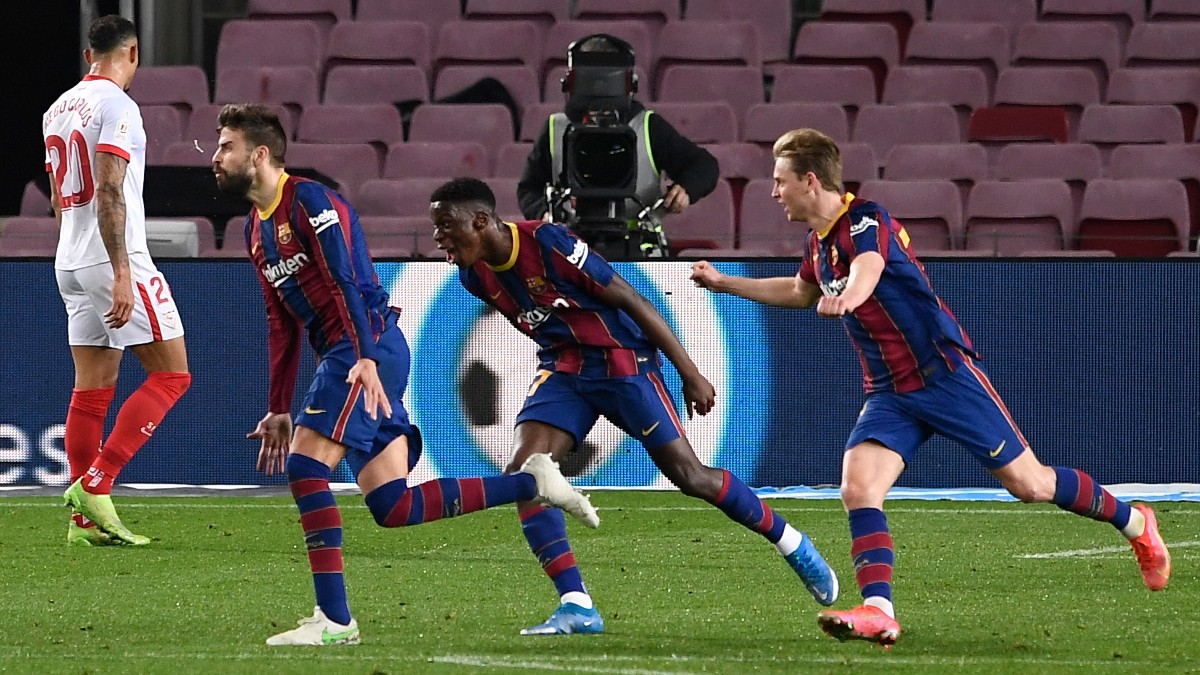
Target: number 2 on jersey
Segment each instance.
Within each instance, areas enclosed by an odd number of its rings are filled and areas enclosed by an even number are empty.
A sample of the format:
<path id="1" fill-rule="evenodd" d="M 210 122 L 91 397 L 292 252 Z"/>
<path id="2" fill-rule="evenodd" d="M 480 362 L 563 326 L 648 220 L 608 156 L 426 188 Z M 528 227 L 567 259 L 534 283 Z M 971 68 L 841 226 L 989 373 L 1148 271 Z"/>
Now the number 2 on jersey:
<path id="1" fill-rule="evenodd" d="M 92 201 L 95 190 L 86 140 L 80 131 L 72 130 L 69 143 L 60 136 L 54 135 L 46 137 L 46 146 L 54 166 L 53 178 L 61 196 L 63 210 L 86 205 Z M 79 181 L 79 191 L 68 194 L 64 189 L 64 182 L 69 164 L 74 164 L 78 169 Z"/>

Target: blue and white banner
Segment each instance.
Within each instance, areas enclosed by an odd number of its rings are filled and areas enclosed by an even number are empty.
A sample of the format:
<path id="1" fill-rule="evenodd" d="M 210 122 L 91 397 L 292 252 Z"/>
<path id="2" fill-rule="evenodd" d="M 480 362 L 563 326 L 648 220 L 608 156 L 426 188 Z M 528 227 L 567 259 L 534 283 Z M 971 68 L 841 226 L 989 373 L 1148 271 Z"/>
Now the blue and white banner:
<path id="1" fill-rule="evenodd" d="M 1200 475 L 1200 308 L 1186 291 L 1200 287 L 1200 266 L 1189 260 L 1158 261 L 937 261 L 926 264 L 935 286 L 974 340 L 1000 393 L 1043 463 L 1079 466 L 1104 483 L 1198 483 Z M 618 271 L 659 308 L 717 392 L 717 408 L 707 416 L 683 420 L 689 437 L 702 461 L 729 469 L 756 487 L 836 486 L 843 446 L 863 400 L 859 362 L 839 322 L 818 319 L 811 311 L 776 309 L 697 289 L 688 281 L 689 262 L 617 263 Z M 508 462 L 513 422 L 536 366 L 533 343 L 460 287 L 455 268 L 436 262 L 382 262 L 375 265 L 395 304 L 403 307 L 400 322 L 412 346 L 413 360 L 406 405 L 424 435 L 426 452 L 412 478 L 496 474 Z M 275 484 L 252 471 L 258 447 L 244 437 L 264 412 L 267 384 L 265 322 L 260 291 L 248 265 L 240 261 L 174 261 L 159 263 L 174 292 L 185 326 L 194 385 L 120 477 L 120 483 Z M 0 262 L 0 314 L 7 322 L 0 374 L 0 485 L 63 484 L 68 476 L 61 435 L 73 377 L 63 309 L 49 261 Z M 668 486 L 639 445 L 603 419 L 565 465 L 579 486 Z M 922 449 L 899 483 L 907 487 L 991 488 L 997 485 L 962 449 L 936 438 Z M 727 273 L 759 277 L 794 275 L 794 261 L 719 262 Z M 119 404 L 145 377 L 131 353 L 125 357 L 109 429 Z M 668 364 L 666 379 L 683 413 L 678 376 Z M 298 386 L 305 389 L 314 364 L 307 353 Z M 336 478 L 351 480 L 344 467 Z"/>

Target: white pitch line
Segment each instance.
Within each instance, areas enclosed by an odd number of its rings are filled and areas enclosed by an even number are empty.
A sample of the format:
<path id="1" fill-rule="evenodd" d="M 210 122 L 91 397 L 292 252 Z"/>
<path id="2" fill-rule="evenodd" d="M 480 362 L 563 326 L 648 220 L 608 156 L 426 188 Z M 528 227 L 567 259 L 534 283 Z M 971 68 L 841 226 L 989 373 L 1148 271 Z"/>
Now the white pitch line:
<path id="1" fill-rule="evenodd" d="M 111 659 L 124 662 L 159 661 L 195 663 L 201 660 L 226 661 L 247 661 L 256 660 L 279 661 L 377 663 L 442 663 L 485 668 L 511 668 L 602 673 L 613 675 L 678 675 L 695 672 L 695 664 L 718 666 L 725 664 L 788 666 L 819 664 L 839 666 L 862 665 L 877 667 L 884 665 L 941 666 L 1050 666 L 1080 668 L 1098 671 L 1113 667 L 1114 661 L 1103 659 L 1063 659 L 1020 656 L 942 656 L 889 654 L 885 656 L 850 653 L 828 654 L 806 654 L 793 659 L 668 655 L 593 654 L 575 656 L 541 655 L 520 658 L 510 654 L 365 654 L 352 650 L 325 651 L 318 655 L 306 650 L 256 651 L 217 651 L 138 652 L 105 654 L 101 662 Z M 19 650 L 15 652 L 0 652 L 0 662 L 13 662 L 61 659 L 64 655 L 61 651 L 37 652 Z M 657 663 L 664 667 L 678 666 L 684 670 L 653 670 L 619 666 L 623 662 Z M 1125 667 L 1154 664 L 1125 660 L 1118 665 Z M 606 668 L 595 664 L 611 662 L 614 666 Z M 840 649 L 831 642 L 830 649 Z"/>
<path id="2" fill-rule="evenodd" d="M 1076 557 L 1084 557 L 1126 552 L 1130 549 L 1127 545 L 1117 547 L 1106 547 L 1090 549 L 1071 550 L 1032 554 L 1024 554 L 1015 557 L 1025 559 L 1046 559 Z M 1168 542 L 1168 549 L 1186 548 L 1200 546 L 1200 540 L 1179 542 Z"/>

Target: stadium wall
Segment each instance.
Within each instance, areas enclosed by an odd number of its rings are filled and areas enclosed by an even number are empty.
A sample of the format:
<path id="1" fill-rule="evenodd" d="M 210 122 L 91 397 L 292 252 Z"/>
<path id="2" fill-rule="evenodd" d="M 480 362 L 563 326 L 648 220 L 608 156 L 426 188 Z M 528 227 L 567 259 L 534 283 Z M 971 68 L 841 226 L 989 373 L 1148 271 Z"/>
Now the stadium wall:
<path id="1" fill-rule="evenodd" d="M 973 339 L 1001 395 L 1043 461 L 1085 469 L 1103 483 L 1200 483 L 1200 349 L 1200 309 L 1190 291 L 1200 287 L 1200 264 L 1190 260 L 1122 261 L 1012 259 L 987 261 L 933 261 L 926 265 L 933 282 Z M 710 295 L 687 282 L 688 262 L 617 263 L 618 270 L 660 307 L 717 391 L 717 410 L 683 423 L 702 458 L 730 469 L 757 487 L 836 485 L 843 444 L 863 401 L 857 357 L 838 322 L 820 320 L 811 312 L 764 308 L 736 298 Z M 413 478 L 494 474 L 503 465 L 511 437 L 511 423 L 534 372 L 533 344 L 460 288 L 452 267 L 436 262 L 380 262 L 376 270 L 402 311 L 400 322 L 412 344 L 414 360 L 406 404 L 424 434 L 426 453 Z M 243 437 L 264 412 L 267 377 L 265 326 L 261 294 L 250 268 L 240 261 L 167 261 L 159 264 L 172 286 L 186 326 L 193 387 L 120 478 L 124 483 L 283 484 L 253 472 L 257 447 Z M 6 261 L 0 269 L 0 313 L 7 325 L 0 391 L 0 485 L 64 484 L 67 477 L 61 430 L 73 378 L 62 307 L 49 261 Z M 567 465 L 582 486 L 667 486 L 636 443 L 603 421 Z M 956 446 L 936 438 L 923 448 L 899 485 L 928 488 L 995 487 L 996 483 Z M 755 276 L 791 275 L 795 262 L 721 262 L 727 272 Z M 131 355 L 123 366 L 117 400 L 122 400 L 144 377 Z M 666 377 L 679 403 L 679 378 L 668 365 Z M 300 387 L 315 366 L 306 352 Z"/>

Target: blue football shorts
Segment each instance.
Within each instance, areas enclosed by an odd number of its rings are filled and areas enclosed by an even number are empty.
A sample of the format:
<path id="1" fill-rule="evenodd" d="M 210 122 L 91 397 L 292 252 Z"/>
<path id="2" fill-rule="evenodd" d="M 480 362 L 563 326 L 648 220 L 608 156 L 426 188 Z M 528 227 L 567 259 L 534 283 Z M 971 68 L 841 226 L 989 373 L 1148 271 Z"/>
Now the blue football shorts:
<path id="1" fill-rule="evenodd" d="M 601 414 L 648 450 L 663 446 L 685 434 L 670 394 L 658 369 L 653 369 L 643 374 L 626 377 L 604 378 L 588 377 L 540 369 L 529 389 L 526 400 L 516 419 L 516 424 L 528 421 L 538 421 L 561 429 L 571 434 L 579 446 Z"/>
<path id="2" fill-rule="evenodd" d="M 407 436 L 409 446 L 409 467 L 414 466 L 422 451 L 419 431 L 411 423 L 402 399 L 407 386 L 410 364 L 410 353 L 406 339 L 398 328 L 390 326 L 378 339 L 378 373 L 392 407 L 392 417 L 387 419 L 380 410 L 374 420 L 368 415 L 360 385 L 351 386 L 345 382 L 350 369 L 357 361 L 354 345 L 347 338 L 338 342 L 320 358 L 312 383 L 305 396 L 303 410 L 296 418 L 296 425 L 306 427 L 345 446 L 347 450 L 346 458 L 355 478 L 366 464 L 398 437 Z"/>
<path id="3" fill-rule="evenodd" d="M 979 362 L 969 360 L 954 372 L 933 382 L 920 390 L 906 393 L 880 392 L 869 395 L 846 444 L 847 449 L 868 440 L 876 441 L 899 454 L 906 464 L 910 463 L 918 447 L 935 433 L 957 442 L 966 447 L 985 468 L 993 469 L 1001 468 L 1015 459 L 1029 446 Z"/>

